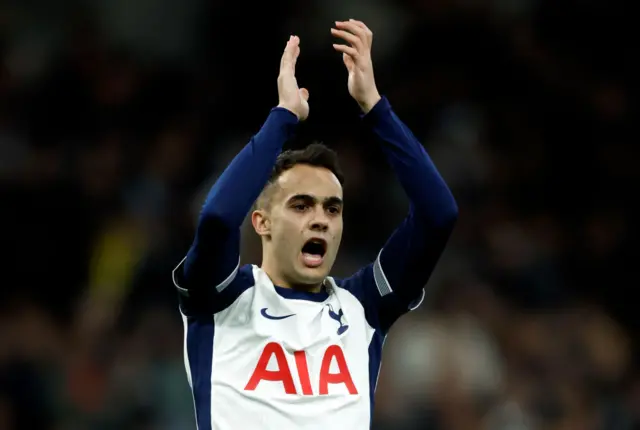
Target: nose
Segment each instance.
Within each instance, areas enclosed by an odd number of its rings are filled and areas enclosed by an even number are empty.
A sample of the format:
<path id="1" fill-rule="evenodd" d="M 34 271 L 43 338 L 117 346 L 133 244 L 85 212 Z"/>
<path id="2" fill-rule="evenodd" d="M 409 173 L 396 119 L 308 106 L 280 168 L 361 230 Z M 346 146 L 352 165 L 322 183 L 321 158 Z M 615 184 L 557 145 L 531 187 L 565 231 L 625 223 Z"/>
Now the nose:
<path id="1" fill-rule="evenodd" d="M 325 233 L 328 229 L 328 223 L 324 221 L 316 220 L 314 220 L 311 224 L 310 228 L 313 231 Z"/>
<path id="2" fill-rule="evenodd" d="M 329 225 L 328 219 L 323 209 L 315 212 L 314 216 L 310 223 L 310 228 L 312 231 L 319 232 L 323 233 L 328 231 Z"/>

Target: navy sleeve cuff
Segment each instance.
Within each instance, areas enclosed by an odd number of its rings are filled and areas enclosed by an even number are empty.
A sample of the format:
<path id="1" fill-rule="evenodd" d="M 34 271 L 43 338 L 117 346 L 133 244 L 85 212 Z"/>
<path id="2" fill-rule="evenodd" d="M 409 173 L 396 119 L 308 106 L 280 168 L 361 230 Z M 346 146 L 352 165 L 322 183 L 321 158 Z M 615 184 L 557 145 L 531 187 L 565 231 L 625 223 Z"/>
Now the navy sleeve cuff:
<path id="1" fill-rule="evenodd" d="M 292 112 L 284 107 L 276 106 L 271 109 L 270 114 L 278 117 L 282 121 L 287 124 L 297 124 L 299 121 L 298 117 Z"/>
<path id="2" fill-rule="evenodd" d="M 368 113 L 360 115 L 366 123 L 376 123 L 383 115 L 388 115 L 391 110 L 391 106 L 390 103 L 386 97 L 382 96 L 381 98 Z"/>

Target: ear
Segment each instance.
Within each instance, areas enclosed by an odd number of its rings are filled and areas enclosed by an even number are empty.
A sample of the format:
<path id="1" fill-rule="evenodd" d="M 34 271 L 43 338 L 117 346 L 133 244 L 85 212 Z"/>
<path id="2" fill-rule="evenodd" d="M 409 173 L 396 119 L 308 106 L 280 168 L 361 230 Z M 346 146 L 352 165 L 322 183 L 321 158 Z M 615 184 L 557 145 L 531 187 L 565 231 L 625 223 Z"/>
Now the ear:
<path id="1" fill-rule="evenodd" d="M 262 237 L 270 236 L 270 230 L 271 224 L 270 219 L 267 212 L 263 209 L 259 209 L 252 212 L 251 217 L 252 224 L 257 234 Z"/>

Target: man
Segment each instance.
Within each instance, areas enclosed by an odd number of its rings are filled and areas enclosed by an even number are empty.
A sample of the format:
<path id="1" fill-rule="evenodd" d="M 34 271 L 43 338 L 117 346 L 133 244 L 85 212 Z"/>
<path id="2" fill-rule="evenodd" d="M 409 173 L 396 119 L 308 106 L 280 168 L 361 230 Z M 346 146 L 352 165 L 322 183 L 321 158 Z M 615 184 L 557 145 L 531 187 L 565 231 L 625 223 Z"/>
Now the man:
<path id="1" fill-rule="evenodd" d="M 291 36 L 283 53 L 278 80 L 279 104 L 269 115 L 261 129 L 227 167 L 209 193 L 200 216 L 195 239 L 186 256 L 173 273 L 185 325 L 185 359 L 188 379 L 193 391 L 198 429 L 365 429 L 371 426 L 373 400 L 383 342 L 391 325 L 401 315 L 417 307 L 425 296 L 423 289 L 451 233 L 458 214 L 455 200 L 421 145 L 391 109 L 388 101 L 379 95 L 374 79 L 371 57 L 372 32 L 360 21 L 337 22 L 331 33 L 348 43 L 334 45 L 348 69 L 348 90 L 363 111 L 363 120 L 376 136 L 410 200 L 410 213 L 389 239 L 375 261 L 343 281 L 328 276 L 339 249 L 343 226 L 342 178 L 333 152 L 319 144 L 300 151 L 280 152 L 299 122 L 309 116 L 308 90 L 298 88 L 294 70 L 300 50 L 298 37 Z M 240 224 L 255 203 L 251 218 L 254 229 L 262 239 L 263 259 L 261 267 L 249 265 L 239 267 Z"/>

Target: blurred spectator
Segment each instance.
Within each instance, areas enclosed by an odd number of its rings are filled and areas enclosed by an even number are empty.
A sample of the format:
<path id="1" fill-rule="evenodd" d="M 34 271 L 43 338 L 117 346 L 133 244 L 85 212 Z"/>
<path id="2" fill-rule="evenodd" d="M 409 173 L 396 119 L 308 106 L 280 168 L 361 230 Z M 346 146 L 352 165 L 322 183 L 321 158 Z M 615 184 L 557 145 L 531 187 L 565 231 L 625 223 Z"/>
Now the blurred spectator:
<path id="1" fill-rule="evenodd" d="M 359 132 L 357 108 L 347 96 L 344 68 L 330 46 L 329 23 L 346 15 L 366 20 L 375 32 L 374 52 L 378 85 L 427 149 L 457 197 L 462 216 L 430 283 L 424 305 L 396 323 L 387 341 L 376 397 L 375 428 L 379 430 L 631 430 L 640 427 L 640 382 L 637 364 L 638 317 L 631 294 L 639 272 L 633 259 L 638 211 L 632 205 L 638 178 L 636 71 L 632 64 L 634 18 L 623 1 L 593 2 L 432 0 L 283 3 L 256 5 L 248 15 L 246 3 L 198 2 L 29 1 L 0 4 L 0 161 L 1 235 L 6 252 L 0 314 L 0 429 L 81 430 L 137 429 L 181 430 L 195 427 L 192 400 L 184 370 L 182 326 L 170 272 L 188 249 L 204 195 L 225 165 L 258 129 L 275 100 L 275 76 L 281 44 L 290 32 L 303 39 L 298 78 L 311 90 L 312 114 L 295 145 L 314 137 L 337 149 L 347 172 L 345 234 L 335 273 L 341 277 L 372 260 L 406 210 L 406 200 L 373 142 Z M 260 244 L 246 224 L 242 260 L 259 263 Z"/>

